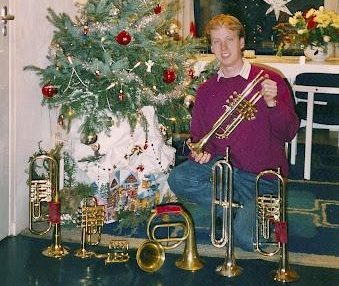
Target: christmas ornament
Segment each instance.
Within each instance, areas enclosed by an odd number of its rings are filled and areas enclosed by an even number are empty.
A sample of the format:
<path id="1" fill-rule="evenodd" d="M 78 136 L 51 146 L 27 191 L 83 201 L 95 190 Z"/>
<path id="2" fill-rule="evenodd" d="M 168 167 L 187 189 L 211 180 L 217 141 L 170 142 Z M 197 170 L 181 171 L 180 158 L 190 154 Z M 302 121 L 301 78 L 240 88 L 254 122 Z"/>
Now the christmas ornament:
<path id="1" fill-rule="evenodd" d="M 57 122 L 59 126 L 64 127 L 65 122 L 64 121 L 64 117 L 61 113 L 58 118 Z"/>
<path id="2" fill-rule="evenodd" d="M 89 29 L 88 25 L 84 25 L 83 30 L 83 35 L 85 35 L 86 37 L 87 33 L 88 35 Z"/>
<path id="3" fill-rule="evenodd" d="M 71 119 L 75 116 L 75 112 L 74 111 L 70 106 L 67 111 L 67 116 L 70 120 Z"/>
<path id="4" fill-rule="evenodd" d="M 266 11 L 266 15 L 274 11 L 277 22 L 280 14 L 280 11 L 289 14 L 287 15 L 292 15 L 292 14 L 288 8 L 285 5 L 293 0 L 265 0 L 263 1 L 270 5 L 270 8 Z"/>
<path id="5" fill-rule="evenodd" d="M 188 73 L 188 75 L 192 80 L 194 76 L 194 69 L 190 68 L 192 69 L 189 69 L 187 73 Z"/>
<path id="6" fill-rule="evenodd" d="M 120 89 L 118 97 L 120 101 L 123 101 L 125 97 L 125 95 L 123 91 L 121 90 Z"/>
<path id="7" fill-rule="evenodd" d="M 164 82 L 169 84 L 170 83 L 174 82 L 176 79 L 176 73 L 174 69 L 166 69 L 165 71 L 164 69 L 163 76 L 163 80 Z"/>
<path id="8" fill-rule="evenodd" d="M 96 78 L 99 79 L 101 74 L 99 70 L 96 70 L 95 73 Z"/>
<path id="9" fill-rule="evenodd" d="M 161 13 L 161 9 L 162 9 L 160 5 L 161 4 L 157 4 L 155 8 L 154 9 L 154 13 L 156 14 L 160 14 Z"/>
<path id="10" fill-rule="evenodd" d="M 131 35 L 126 31 L 124 30 L 120 32 L 116 36 L 115 38 L 117 42 L 121 45 L 127 45 L 129 44 L 131 40 Z"/>
<path id="11" fill-rule="evenodd" d="M 42 93 L 44 97 L 49 98 L 53 97 L 56 93 L 57 95 L 57 88 L 54 86 L 50 84 L 47 84 L 42 87 Z"/>
<path id="12" fill-rule="evenodd" d="M 80 142 L 86 145 L 90 145 L 95 143 L 97 140 L 97 135 L 93 132 L 85 133 L 87 132 L 82 132 L 80 135 Z"/>
<path id="13" fill-rule="evenodd" d="M 193 106 L 195 101 L 195 97 L 191 95 L 186 95 L 184 99 L 184 105 L 188 108 L 194 107 Z"/>
<path id="14" fill-rule="evenodd" d="M 149 61 L 145 62 L 145 64 L 147 67 L 146 71 L 150 73 L 153 65 L 154 65 L 154 62 L 151 60 L 147 60 Z"/>
<path id="15" fill-rule="evenodd" d="M 179 30 L 180 30 L 177 24 L 173 23 L 171 23 L 169 27 L 165 32 L 166 35 L 170 37 L 175 38 L 179 37 Z"/>

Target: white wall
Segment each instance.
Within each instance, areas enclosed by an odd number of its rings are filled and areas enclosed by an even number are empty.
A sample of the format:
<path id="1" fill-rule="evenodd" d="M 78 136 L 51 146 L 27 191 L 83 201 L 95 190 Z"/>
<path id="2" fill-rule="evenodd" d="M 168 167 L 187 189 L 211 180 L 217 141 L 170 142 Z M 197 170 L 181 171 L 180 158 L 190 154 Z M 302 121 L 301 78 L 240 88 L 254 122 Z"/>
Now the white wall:
<path id="1" fill-rule="evenodd" d="M 337 12 L 338 14 L 339 12 L 339 0 L 324 0 L 324 7 L 327 9 L 333 10 Z"/>
<path id="2" fill-rule="evenodd" d="M 17 0 L 11 1 L 10 8 L 11 13 L 15 15 L 15 21 L 12 22 L 10 38 L 10 152 L 10 234 L 16 235 L 28 226 L 28 187 L 27 183 L 28 177 L 28 161 L 30 156 L 38 150 L 38 141 L 43 139 L 43 145 L 46 149 L 51 147 L 51 139 L 52 129 L 56 122 L 56 115 L 52 113 L 50 114 L 47 107 L 41 107 L 41 100 L 42 96 L 37 75 L 33 72 L 23 71 L 23 67 L 27 65 L 32 64 L 42 67 L 47 66 L 47 61 L 46 57 L 51 38 L 54 27 L 46 18 L 48 6 L 58 12 L 64 12 L 73 16 L 77 9 L 74 5 L 75 1 L 63 0 L 54 1 L 46 0 Z"/>

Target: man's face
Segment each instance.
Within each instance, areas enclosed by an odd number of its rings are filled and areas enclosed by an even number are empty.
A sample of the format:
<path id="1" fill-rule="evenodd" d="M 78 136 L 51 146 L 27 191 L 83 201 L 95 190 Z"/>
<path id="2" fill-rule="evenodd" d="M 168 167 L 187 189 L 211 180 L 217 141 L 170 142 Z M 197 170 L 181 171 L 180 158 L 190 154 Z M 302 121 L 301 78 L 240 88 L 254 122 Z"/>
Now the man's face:
<path id="1" fill-rule="evenodd" d="M 221 64 L 222 66 L 227 67 L 231 67 L 235 64 L 242 60 L 242 52 L 241 52 L 244 47 L 244 38 L 239 38 L 236 31 L 233 31 L 222 26 L 210 31 L 212 32 L 210 33 L 211 41 L 211 49 L 214 54 Z"/>

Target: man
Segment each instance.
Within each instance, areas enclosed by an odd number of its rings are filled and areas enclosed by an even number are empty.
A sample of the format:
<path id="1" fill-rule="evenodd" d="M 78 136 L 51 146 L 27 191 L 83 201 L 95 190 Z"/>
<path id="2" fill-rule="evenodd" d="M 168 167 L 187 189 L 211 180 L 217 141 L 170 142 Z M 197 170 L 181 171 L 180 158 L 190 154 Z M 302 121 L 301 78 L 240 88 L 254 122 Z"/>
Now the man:
<path id="1" fill-rule="evenodd" d="M 270 169 L 276 170 L 280 167 L 283 175 L 287 177 L 288 169 L 288 164 L 285 151 L 285 143 L 293 139 L 299 129 L 299 120 L 295 112 L 293 98 L 287 85 L 278 73 L 246 62 L 242 59 L 242 52 L 245 46 L 244 29 L 239 20 L 232 16 L 221 14 L 211 19 L 206 28 L 206 32 L 211 44 L 211 49 L 220 64 L 220 68 L 218 72 L 199 87 L 192 113 L 191 130 L 191 141 L 196 142 L 209 132 L 214 124 L 224 111 L 225 102 L 235 91 L 241 93 L 251 80 L 263 69 L 266 79 L 253 91 L 260 90 L 262 97 L 256 104 L 257 111 L 255 120 L 244 120 L 232 133 L 228 138 L 220 139 L 213 135 L 206 144 L 203 153 L 191 151 L 189 159 L 173 169 L 168 179 L 169 187 L 179 197 L 194 203 L 198 206 L 190 209 L 196 226 L 205 226 L 210 224 L 211 193 L 212 187 L 211 179 L 213 166 L 215 162 L 225 155 L 226 146 L 230 151 L 230 160 L 234 168 L 233 184 L 234 188 L 234 201 L 243 204 L 243 208 L 237 211 L 234 221 L 234 233 L 235 245 L 247 250 L 253 250 L 253 229 L 255 221 L 255 183 L 256 175 L 263 170 Z M 273 185 L 269 180 L 263 180 L 263 188 L 272 189 Z"/>

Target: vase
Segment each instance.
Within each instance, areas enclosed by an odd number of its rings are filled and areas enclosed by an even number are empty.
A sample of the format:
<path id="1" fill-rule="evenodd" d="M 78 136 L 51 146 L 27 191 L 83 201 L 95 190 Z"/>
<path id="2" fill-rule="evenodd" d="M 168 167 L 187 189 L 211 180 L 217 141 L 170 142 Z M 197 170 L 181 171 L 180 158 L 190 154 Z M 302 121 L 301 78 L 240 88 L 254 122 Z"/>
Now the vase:
<path id="1" fill-rule="evenodd" d="M 321 47 L 309 45 L 304 49 L 304 53 L 306 57 L 310 59 L 312 61 L 318 62 L 322 62 L 329 58 L 329 57 L 333 56 L 334 48 L 332 43 L 330 43 L 325 46 L 319 46 Z"/>

